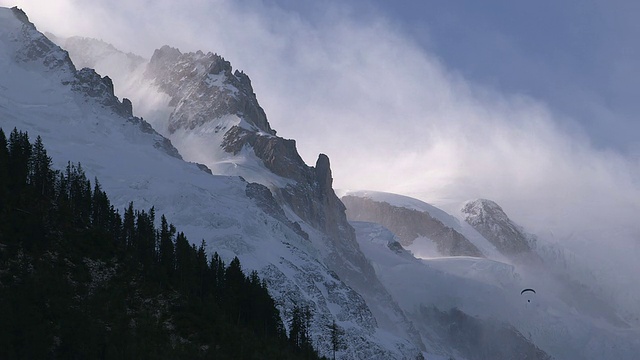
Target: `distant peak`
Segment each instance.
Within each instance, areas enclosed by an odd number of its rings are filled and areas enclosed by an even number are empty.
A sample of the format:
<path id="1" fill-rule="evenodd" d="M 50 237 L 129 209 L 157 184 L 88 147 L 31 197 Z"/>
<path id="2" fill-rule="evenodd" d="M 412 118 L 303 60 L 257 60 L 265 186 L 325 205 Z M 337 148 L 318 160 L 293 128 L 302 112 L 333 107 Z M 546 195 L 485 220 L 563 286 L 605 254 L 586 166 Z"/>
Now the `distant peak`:
<path id="1" fill-rule="evenodd" d="M 469 215 L 476 214 L 474 215 L 479 215 L 478 212 L 481 211 L 485 211 L 489 212 L 493 214 L 501 214 L 506 215 L 501 207 L 495 202 L 491 200 L 485 199 L 474 199 L 476 200 L 471 200 L 465 203 L 462 208 L 462 212 Z"/>
<path id="2" fill-rule="evenodd" d="M 156 49 L 153 54 L 150 61 L 150 66 L 156 68 L 160 68 L 164 67 L 176 62 L 177 60 L 182 54 L 179 49 L 164 45 L 160 49 Z"/>
<path id="3" fill-rule="evenodd" d="M 182 54 L 178 48 L 175 48 L 168 45 L 165 45 L 160 48 L 161 49 L 156 49 L 155 52 L 156 53 L 159 55 L 172 54 L 174 54 L 174 56 L 178 56 Z"/>
<path id="4" fill-rule="evenodd" d="M 497 203 L 493 201 L 488 199 L 484 199 L 480 198 L 481 199 L 476 199 L 468 201 L 467 204 L 469 204 L 473 206 L 478 206 L 496 208 L 500 208 L 500 207 Z"/>
<path id="5" fill-rule="evenodd" d="M 540 261 L 537 255 L 533 253 L 530 242 L 529 237 L 520 226 L 512 222 L 500 206 L 493 201 L 485 199 L 477 199 L 469 201 L 463 205 L 461 211 L 464 215 L 465 221 L 469 224 L 481 234 L 489 241 L 503 254 L 517 261 L 534 262 Z"/>
<path id="6" fill-rule="evenodd" d="M 271 135 L 275 135 L 268 122 L 264 111 L 259 105 L 248 76 L 242 72 L 233 70 L 231 63 L 216 53 L 193 52 L 181 53 L 178 49 L 166 46 L 155 51 L 146 69 L 144 76 L 152 80 L 159 89 L 171 97 L 169 105 L 176 107 L 169 121 L 168 129 L 171 134 L 181 128 L 192 129 L 217 120 L 229 115 L 234 115 L 244 120 L 258 131 Z"/>
<path id="7" fill-rule="evenodd" d="M 494 201 L 486 199 L 477 199 L 466 202 L 460 211 L 465 215 L 465 220 L 472 225 L 482 223 L 496 223 L 511 224 L 511 221 L 502 208 Z"/>

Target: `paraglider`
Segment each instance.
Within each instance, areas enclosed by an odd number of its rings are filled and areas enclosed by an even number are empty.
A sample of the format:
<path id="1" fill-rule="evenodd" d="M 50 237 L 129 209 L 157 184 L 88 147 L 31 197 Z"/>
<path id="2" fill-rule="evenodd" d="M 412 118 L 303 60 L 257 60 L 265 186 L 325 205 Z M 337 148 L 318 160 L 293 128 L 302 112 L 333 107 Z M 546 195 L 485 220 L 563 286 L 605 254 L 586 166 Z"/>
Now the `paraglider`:
<path id="1" fill-rule="evenodd" d="M 530 288 L 526 288 L 521 291 L 521 295 L 522 295 L 526 292 L 531 292 L 535 294 L 536 292 L 535 290 Z M 531 302 L 531 300 L 529 299 L 527 299 L 527 302 Z"/>

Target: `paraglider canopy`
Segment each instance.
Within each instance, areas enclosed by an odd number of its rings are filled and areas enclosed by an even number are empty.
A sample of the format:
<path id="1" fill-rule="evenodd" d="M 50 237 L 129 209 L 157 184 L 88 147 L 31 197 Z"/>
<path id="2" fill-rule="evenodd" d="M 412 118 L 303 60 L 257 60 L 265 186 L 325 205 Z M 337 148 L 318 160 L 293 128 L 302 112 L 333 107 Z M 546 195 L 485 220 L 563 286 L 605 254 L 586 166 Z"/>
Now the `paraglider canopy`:
<path id="1" fill-rule="evenodd" d="M 526 288 L 521 291 L 521 295 L 522 295 L 527 292 L 531 292 L 535 294 L 536 292 L 535 290 L 530 288 Z M 531 302 L 531 300 L 529 299 L 527 299 L 527 302 Z"/>

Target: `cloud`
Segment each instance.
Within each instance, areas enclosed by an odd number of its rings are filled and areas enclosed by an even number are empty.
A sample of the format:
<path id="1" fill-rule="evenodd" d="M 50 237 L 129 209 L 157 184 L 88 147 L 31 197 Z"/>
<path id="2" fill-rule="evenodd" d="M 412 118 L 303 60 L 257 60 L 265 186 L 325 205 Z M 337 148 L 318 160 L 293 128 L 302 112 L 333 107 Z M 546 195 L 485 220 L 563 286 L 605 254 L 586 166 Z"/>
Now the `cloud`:
<path id="1" fill-rule="evenodd" d="M 640 226 L 640 164 L 638 159 L 593 147 L 584 130 L 577 125 L 569 127 L 541 101 L 519 94 L 510 94 L 471 83 L 397 30 L 392 21 L 373 11 L 361 16 L 345 5 L 332 4 L 314 10 L 313 16 L 282 8 L 269 1 L 160 1 L 132 0 L 119 7 L 106 0 L 83 1 L 69 0 L 55 1 L 17 1 L 39 28 L 63 35 L 79 34 L 100 38 L 120 48 L 149 57 L 154 49 L 168 43 L 185 51 L 198 50 L 218 52 L 251 77 L 256 94 L 278 135 L 296 139 L 299 151 L 308 164 L 313 164 L 319 152 L 330 155 L 335 187 L 395 192 L 420 198 L 453 211 L 465 200 L 481 197 L 498 201 L 509 215 L 530 230 L 561 242 L 588 262 L 597 263 L 611 276 L 622 271 L 638 273 Z"/>

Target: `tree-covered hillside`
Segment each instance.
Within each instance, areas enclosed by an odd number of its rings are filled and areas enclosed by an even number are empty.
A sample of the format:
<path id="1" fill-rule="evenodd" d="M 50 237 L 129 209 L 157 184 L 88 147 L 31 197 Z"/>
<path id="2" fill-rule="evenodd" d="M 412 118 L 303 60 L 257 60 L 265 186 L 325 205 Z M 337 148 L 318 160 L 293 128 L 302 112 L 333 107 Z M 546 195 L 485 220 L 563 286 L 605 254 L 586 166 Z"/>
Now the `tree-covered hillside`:
<path id="1" fill-rule="evenodd" d="M 0 359 L 146 359 L 212 358 L 216 359 L 318 359 L 317 354 L 305 339 L 306 330 L 299 319 L 291 319 L 291 332 L 287 335 L 274 301 L 255 271 L 246 276 L 237 257 L 227 264 L 216 254 L 208 258 L 203 244 L 197 248 L 162 215 L 157 228 L 155 209 L 136 210 L 132 203 L 121 213 L 113 207 L 97 179 L 90 183 L 80 165 L 69 164 L 64 171 L 55 170 L 39 136 L 32 145 L 27 134 L 14 129 L 8 137 L 0 128 Z"/>

